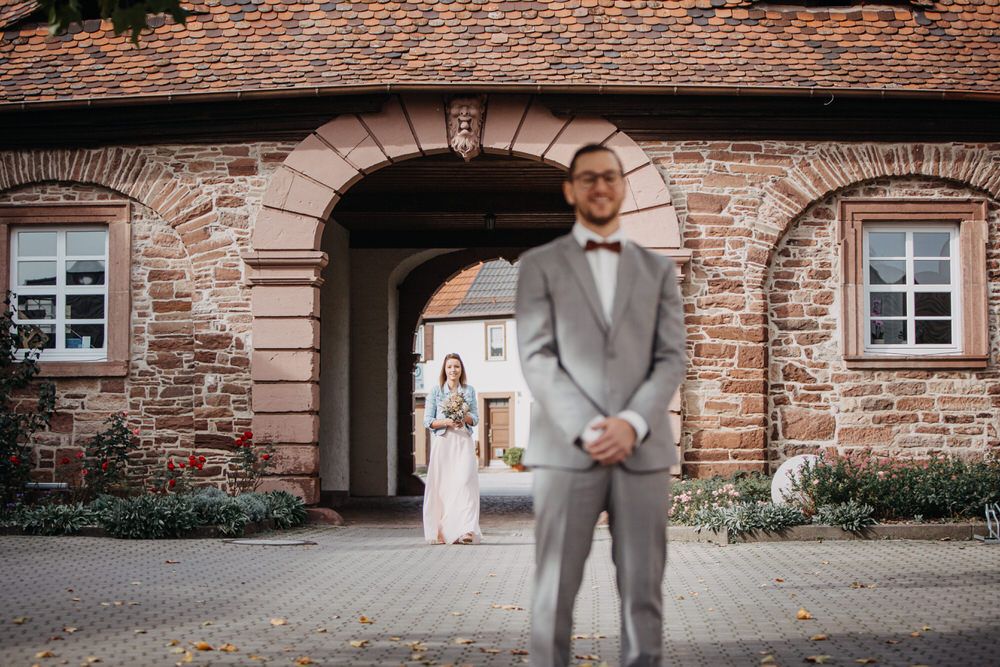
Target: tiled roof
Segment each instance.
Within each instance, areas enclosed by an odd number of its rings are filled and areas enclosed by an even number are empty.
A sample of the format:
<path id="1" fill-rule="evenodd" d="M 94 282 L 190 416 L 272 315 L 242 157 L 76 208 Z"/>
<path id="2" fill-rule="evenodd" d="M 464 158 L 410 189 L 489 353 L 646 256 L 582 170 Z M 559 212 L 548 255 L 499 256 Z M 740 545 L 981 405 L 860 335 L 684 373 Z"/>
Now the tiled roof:
<path id="1" fill-rule="evenodd" d="M 425 309 L 423 315 L 425 320 L 459 317 L 473 317 L 478 316 L 489 317 L 513 314 L 516 290 L 517 267 L 504 260 L 492 260 L 466 269 L 442 286 Z"/>
<path id="2" fill-rule="evenodd" d="M 143 36 L 140 50 L 131 45 L 126 35 L 115 37 L 108 22 L 86 21 L 61 38 L 49 37 L 45 25 L 19 20 L 27 5 L 5 0 L 1 14 L 7 27 L 0 42 L 0 103 L 275 90 L 298 92 L 390 84 L 402 87 L 419 84 L 582 86 L 710 86 L 764 88 L 839 88 L 965 91 L 1000 95 L 1000 0 L 937 0 L 927 9 L 911 4 L 873 5 L 860 1 L 853 7 L 806 8 L 744 0 L 575 0 L 564 2 L 429 1 L 425 2 L 269 2 L 265 0 L 215 0 L 197 5 L 185 28 L 161 17 L 153 18 L 154 32 Z"/>

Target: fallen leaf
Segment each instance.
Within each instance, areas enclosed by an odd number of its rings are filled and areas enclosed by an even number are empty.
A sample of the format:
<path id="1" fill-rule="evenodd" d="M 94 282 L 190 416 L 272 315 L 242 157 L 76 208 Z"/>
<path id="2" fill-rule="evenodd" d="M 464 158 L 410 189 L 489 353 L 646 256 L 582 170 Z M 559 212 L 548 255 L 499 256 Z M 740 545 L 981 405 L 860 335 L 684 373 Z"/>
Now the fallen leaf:
<path id="1" fill-rule="evenodd" d="M 808 620 L 814 617 L 804 608 L 800 608 L 797 613 L 797 620 Z"/>
<path id="2" fill-rule="evenodd" d="M 174 639 L 169 642 L 170 643 L 165 644 L 166 647 L 175 646 L 179 645 L 179 641 L 175 639 Z"/>
<path id="3" fill-rule="evenodd" d="M 511 610 L 523 610 L 523 608 L 515 605 L 506 604 L 502 605 L 493 605 L 490 607 L 494 609 Z"/>
<path id="4" fill-rule="evenodd" d="M 820 655 L 807 656 L 805 659 L 806 662 L 811 662 L 819 664 L 824 664 L 833 657 L 829 655 L 824 654 Z"/>
<path id="5" fill-rule="evenodd" d="M 463 638 L 459 637 L 454 640 L 454 643 L 462 645 L 471 644 L 475 643 L 475 639 Z"/>
<path id="6" fill-rule="evenodd" d="M 58 635 L 54 635 L 56 636 L 50 636 L 48 640 L 51 641 L 56 641 L 63 640 L 63 637 Z"/>
<path id="7" fill-rule="evenodd" d="M 463 614 L 460 612 L 451 612 L 451 615 L 456 616 L 460 616 Z"/>
<path id="8" fill-rule="evenodd" d="M 132 585 L 137 586 L 142 584 L 142 582 L 140 581 L 134 581 L 129 584 Z"/>
<path id="9" fill-rule="evenodd" d="M 70 599 L 72 600 L 70 601 L 78 602 L 82 601 L 81 598 L 75 597 Z"/>
<path id="10" fill-rule="evenodd" d="M 774 664 L 776 661 L 774 657 L 774 656 L 769 654 L 765 656 L 761 659 L 760 664 Z"/>
<path id="11" fill-rule="evenodd" d="M 496 654 L 500 653 L 500 649 L 489 649 L 481 647 L 479 649 L 480 652 L 488 654 Z"/>
<path id="12" fill-rule="evenodd" d="M 209 621 L 206 621 L 202 623 L 202 626 L 209 626 L 213 625 L 213 622 Z"/>
<path id="13" fill-rule="evenodd" d="M 275 618 L 270 620 L 270 624 L 273 626 L 281 626 L 286 624 L 287 623 L 286 619 L 279 618 Z"/>
<path id="14" fill-rule="evenodd" d="M 180 647 L 176 647 L 178 648 L 174 648 L 169 652 L 172 654 L 182 654 L 187 652 L 185 648 Z"/>
<path id="15" fill-rule="evenodd" d="M 354 647 L 359 648 L 366 646 L 370 641 L 366 639 L 364 640 L 349 640 L 350 645 Z"/>
<path id="16" fill-rule="evenodd" d="M 488 577 L 496 577 L 496 574 L 492 573 L 490 573 L 489 572 Z"/>
<path id="17" fill-rule="evenodd" d="M 306 656 L 299 656 L 294 662 L 295 665 L 303 665 L 318 664 Z"/>
<path id="18" fill-rule="evenodd" d="M 600 660 L 600 656 L 589 654 L 585 654 L 581 655 L 577 655 L 573 656 L 577 659 L 586 660 Z"/>
<path id="19" fill-rule="evenodd" d="M 113 604 L 115 606 L 124 606 L 124 602 L 120 601 L 114 601 Z"/>
<path id="20" fill-rule="evenodd" d="M 250 654 L 249 657 L 251 659 L 263 661 L 265 662 L 270 660 L 268 658 L 258 655 L 254 654 Z"/>
<path id="21" fill-rule="evenodd" d="M 178 664 L 183 663 L 189 663 L 193 661 L 193 654 L 188 651 L 184 651 L 184 658 L 182 658 Z"/>
<path id="22" fill-rule="evenodd" d="M 783 580 L 785 579 L 780 578 L 776 578 L 775 581 L 780 583 L 785 581 Z"/>
<path id="23" fill-rule="evenodd" d="M 36 653 L 34 657 L 37 658 L 46 658 L 55 657 L 55 655 L 50 651 L 43 651 Z"/>
<path id="24" fill-rule="evenodd" d="M 390 637 L 389 636 L 388 641 L 397 642 L 401 640 L 401 638 L 397 637 Z"/>
<path id="25" fill-rule="evenodd" d="M 132 601 L 131 601 L 127 603 L 129 607 L 130 606 L 139 606 L 140 604 L 140 603 Z"/>
<path id="26" fill-rule="evenodd" d="M 593 637 L 595 639 L 600 639 L 607 638 L 607 636 L 606 635 L 598 634 L 594 634 Z"/>
<path id="27" fill-rule="evenodd" d="M 514 655 L 528 655 L 530 654 L 526 651 L 517 649 L 510 649 L 510 652 Z"/>
<path id="28" fill-rule="evenodd" d="M 868 657 L 870 658 L 866 658 L 856 659 L 855 662 L 857 663 L 864 664 L 868 664 L 875 663 L 878 661 L 874 658 L 872 658 Z"/>
<path id="29" fill-rule="evenodd" d="M 365 616 L 361 616 L 359 620 L 359 622 L 365 624 L 369 624 L 374 623 L 374 619 L 369 619 Z"/>
<path id="30" fill-rule="evenodd" d="M 26 622 L 28 620 L 27 617 L 18 617 L 20 618 L 13 619 L 13 623 L 16 624 L 22 624 Z"/>
<path id="31" fill-rule="evenodd" d="M 64 626 L 63 631 L 68 633 L 72 633 L 76 632 L 78 628 L 74 627 L 65 627 Z"/>
<path id="32" fill-rule="evenodd" d="M 925 631 L 930 631 L 933 629 L 929 626 L 921 626 L 920 630 Z"/>
<path id="33" fill-rule="evenodd" d="M 917 631 L 914 632 L 908 634 L 911 637 L 921 637 L 921 633 Z"/>
<path id="34" fill-rule="evenodd" d="M 420 661 L 427 657 L 425 653 L 413 653 L 415 654 L 411 654 L 410 659 L 412 661 Z"/>
<path id="35" fill-rule="evenodd" d="M 886 640 L 886 643 L 891 644 L 896 644 L 900 643 L 899 640 L 895 640 L 889 639 L 891 640 Z"/>
<path id="36" fill-rule="evenodd" d="M 238 648 L 227 642 L 219 648 L 219 651 L 228 652 L 238 652 L 239 650 Z"/>
<path id="37" fill-rule="evenodd" d="M 827 640 L 828 636 L 825 634 L 820 634 L 810 637 L 811 641 L 820 641 Z"/>
<path id="38" fill-rule="evenodd" d="M 317 628 L 316 631 L 318 633 L 325 633 L 327 632 L 327 628 L 323 627 L 319 628 Z"/>
<path id="39" fill-rule="evenodd" d="M 180 563 L 180 561 L 172 560 L 167 560 L 166 559 L 165 564 L 176 564 Z"/>
<path id="40" fill-rule="evenodd" d="M 87 663 L 97 663 L 101 662 L 101 659 L 96 657 L 88 657 L 85 659 Z"/>
<path id="41" fill-rule="evenodd" d="M 679 600 L 684 600 L 684 596 L 682 595 L 678 595 L 677 598 Z"/>
<path id="42" fill-rule="evenodd" d="M 828 561 L 823 561 L 822 560 L 821 565 L 827 565 L 831 563 Z"/>
<path id="43" fill-rule="evenodd" d="M 584 639 L 589 639 L 591 635 L 587 634 L 575 634 L 571 636 L 571 640 Z"/>

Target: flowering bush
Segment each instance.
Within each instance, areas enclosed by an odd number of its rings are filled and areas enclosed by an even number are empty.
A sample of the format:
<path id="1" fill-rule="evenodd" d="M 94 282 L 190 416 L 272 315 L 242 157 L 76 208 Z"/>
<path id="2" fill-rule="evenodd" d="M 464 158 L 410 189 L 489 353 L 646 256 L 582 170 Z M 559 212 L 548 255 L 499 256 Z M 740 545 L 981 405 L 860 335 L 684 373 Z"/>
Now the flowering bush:
<path id="1" fill-rule="evenodd" d="M 690 525 L 701 524 L 695 517 L 700 510 L 726 507 L 740 503 L 766 501 L 770 499 L 770 478 L 758 473 L 750 474 L 743 473 L 727 478 L 719 476 L 708 479 L 684 479 L 675 482 L 671 485 L 672 501 L 669 517 L 671 522 L 678 525 Z"/>
<path id="2" fill-rule="evenodd" d="M 23 492 L 25 483 L 29 480 L 31 467 L 31 438 L 34 432 L 47 427 L 54 412 L 55 400 L 54 383 L 44 380 L 38 384 L 38 398 L 34 406 L 19 403 L 16 397 L 25 395 L 25 391 L 31 386 L 38 371 L 37 362 L 44 339 L 37 328 L 14 324 L 11 308 L 11 293 L 7 290 L 0 313 L 0 501 L 6 504 Z M 28 350 L 19 358 L 19 349 Z"/>
<path id="3" fill-rule="evenodd" d="M 263 477 L 274 464 L 273 458 L 275 451 L 271 444 L 259 447 L 254 445 L 252 431 L 247 431 L 234 442 L 236 446 L 227 471 L 228 485 L 230 495 L 235 496 L 255 491 L 259 486 Z"/>
<path id="4" fill-rule="evenodd" d="M 793 485 L 793 492 L 808 499 L 803 509 L 810 514 L 823 505 L 838 505 L 852 501 L 872 506 L 875 519 L 952 518 L 980 516 L 986 504 L 1000 501 L 1000 463 L 994 454 L 979 462 L 967 462 L 957 458 L 937 456 L 924 460 L 877 458 L 866 452 L 845 456 L 822 455 L 817 461 L 802 468 Z"/>
<path id="5" fill-rule="evenodd" d="M 104 422 L 107 427 L 90 438 L 83 453 L 81 474 L 85 485 L 92 497 L 103 494 L 122 496 L 128 494 L 130 489 L 129 466 L 129 454 L 139 429 L 129 430 L 127 423 L 128 411 L 111 413 Z"/>

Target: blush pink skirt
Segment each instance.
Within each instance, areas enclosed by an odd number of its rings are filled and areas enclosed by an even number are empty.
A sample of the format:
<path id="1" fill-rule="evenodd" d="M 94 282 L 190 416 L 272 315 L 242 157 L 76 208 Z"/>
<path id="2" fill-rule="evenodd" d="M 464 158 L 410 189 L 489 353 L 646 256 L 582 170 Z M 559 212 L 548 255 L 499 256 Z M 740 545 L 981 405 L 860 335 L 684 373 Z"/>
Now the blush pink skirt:
<path id="1" fill-rule="evenodd" d="M 432 436 L 423 505 L 423 524 L 425 540 L 431 544 L 453 544 L 466 534 L 471 534 L 473 544 L 481 542 L 482 534 L 479 524 L 480 504 L 477 463 L 473 441 L 464 429 L 448 428 L 443 436 Z"/>

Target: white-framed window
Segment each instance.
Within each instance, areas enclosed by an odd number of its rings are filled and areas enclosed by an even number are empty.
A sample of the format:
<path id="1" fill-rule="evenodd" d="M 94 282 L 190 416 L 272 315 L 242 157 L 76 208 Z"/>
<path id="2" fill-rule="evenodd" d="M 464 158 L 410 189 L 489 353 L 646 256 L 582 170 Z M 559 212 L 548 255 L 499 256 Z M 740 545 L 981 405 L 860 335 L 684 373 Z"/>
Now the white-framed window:
<path id="1" fill-rule="evenodd" d="M 29 227 L 11 227 L 11 254 L 9 284 L 15 296 L 13 305 L 16 323 L 30 326 L 28 336 L 43 342 L 41 361 L 103 361 L 107 359 L 108 293 L 107 277 L 109 246 L 107 226 L 92 225 L 50 226 L 33 225 Z"/>
<path id="2" fill-rule="evenodd" d="M 419 362 L 423 362 L 427 360 L 425 359 L 424 340 L 424 325 L 422 324 L 418 326 L 414 340 L 413 353 L 419 356 Z"/>
<path id="3" fill-rule="evenodd" d="M 486 341 L 486 361 L 502 361 L 506 359 L 505 322 L 497 322 L 495 323 L 486 323 L 485 327 Z"/>
<path id="4" fill-rule="evenodd" d="M 957 225 L 900 225 L 868 224 L 864 227 L 864 291 L 866 307 L 865 348 L 866 353 L 916 355 L 955 354 L 961 351 L 962 329 L 962 298 Z"/>

